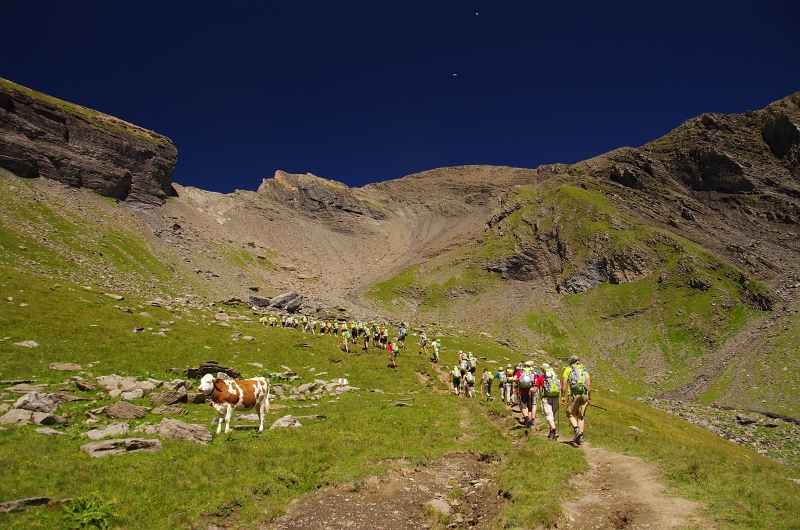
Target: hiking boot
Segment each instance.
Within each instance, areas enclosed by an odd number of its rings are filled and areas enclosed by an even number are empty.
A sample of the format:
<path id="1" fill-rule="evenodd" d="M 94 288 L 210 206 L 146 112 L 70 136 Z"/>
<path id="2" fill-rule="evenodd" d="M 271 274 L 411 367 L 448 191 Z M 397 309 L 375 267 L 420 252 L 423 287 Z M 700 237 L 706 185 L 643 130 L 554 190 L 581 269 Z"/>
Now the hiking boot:
<path id="1" fill-rule="evenodd" d="M 584 439 L 584 437 L 583 432 L 578 432 L 575 437 L 574 439 L 574 443 L 578 444 L 576 445 L 580 445 L 583 443 Z"/>
<path id="2" fill-rule="evenodd" d="M 557 431 L 553 431 L 553 439 L 556 440 L 558 439 L 560 435 L 559 434 Z"/>
<path id="3" fill-rule="evenodd" d="M 555 431 L 554 430 L 550 430 L 548 434 L 548 439 L 553 439 Z"/>

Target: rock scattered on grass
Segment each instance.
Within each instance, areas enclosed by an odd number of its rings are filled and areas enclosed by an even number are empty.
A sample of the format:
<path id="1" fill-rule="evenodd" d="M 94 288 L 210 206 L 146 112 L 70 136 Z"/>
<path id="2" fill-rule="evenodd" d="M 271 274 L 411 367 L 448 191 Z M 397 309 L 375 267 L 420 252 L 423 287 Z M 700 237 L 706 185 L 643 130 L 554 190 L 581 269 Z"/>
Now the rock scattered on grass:
<path id="1" fill-rule="evenodd" d="M 451 512 L 451 507 L 448 502 L 442 499 L 432 499 L 426 503 L 426 506 L 430 506 L 435 512 L 440 513 L 446 516 L 449 516 Z"/>
<path id="2" fill-rule="evenodd" d="M 26 394 L 33 392 L 39 392 L 45 389 L 48 385 L 43 383 L 34 385 L 23 383 L 19 383 L 5 389 L 8 392 Z"/>
<path id="3" fill-rule="evenodd" d="M 287 415 L 278 419 L 270 426 L 269 430 L 280 428 L 295 427 L 302 427 L 299 421 L 291 415 Z"/>
<path id="4" fill-rule="evenodd" d="M 64 417 L 55 415 L 50 413 L 40 412 L 33 412 L 32 416 L 33 422 L 37 425 L 61 425 L 68 426 L 72 424 L 71 422 Z"/>
<path id="5" fill-rule="evenodd" d="M 124 401 L 120 401 L 109 407 L 106 411 L 105 411 L 108 417 L 118 419 L 135 419 L 142 418 L 146 415 L 148 408 L 136 406 Z"/>
<path id="6" fill-rule="evenodd" d="M 36 341 L 30 340 L 27 340 L 23 341 L 14 343 L 15 346 L 17 346 L 29 348 L 34 348 L 39 346 L 39 345 Z"/>
<path id="7" fill-rule="evenodd" d="M 123 422 L 110 425 L 102 429 L 96 429 L 88 431 L 81 435 L 92 440 L 99 440 L 109 436 L 117 436 L 127 434 L 130 430 L 128 423 Z"/>
<path id="8" fill-rule="evenodd" d="M 63 433 L 54 429 L 46 427 L 42 427 L 35 430 L 37 433 L 45 435 L 63 435 L 66 433 Z"/>
<path id="9" fill-rule="evenodd" d="M 151 412 L 151 414 L 158 415 L 173 415 L 188 414 L 188 410 L 180 408 L 162 404 L 154 408 Z"/>
<path id="10" fill-rule="evenodd" d="M 35 498 L 29 498 L 0 503 L 0 513 L 9 513 L 22 511 L 31 507 L 45 505 L 49 503 L 51 499 L 44 497 L 37 497 Z"/>
<path id="11" fill-rule="evenodd" d="M 68 371 L 78 371 L 82 370 L 82 366 L 78 364 L 74 363 L 57 362 L 49 363 L 49 370 Z"/>
<path id="12" fill-rule="evenodd" d="M 62 397 L 56 393 L 31 392 L 18 399 L 14 404 L 14 408 L 29 410 L 30 411 L 52 413 L 63 403 Z"/>
<path id="13" fill-rule="evenodd" d="M 171 439 L 181 439 L 205 445 L 212 440 L 212 432 L 202 425 L 192 424 L 187 424 L 178 420 L 164 417 L 160 423 L 147 428 L 145 432 L 149 434 L 156 434 L 162 438 Z"/>
<path id="14" fill-rule="evenodd" d="M 25 424 L 31 421 L 33 412 L 31 411 L 20 409 L 12 409 L 0 418 L 0 425 L 18 425 Z"/>
<path id="15" fill-rule="evenodd" d="M 127 438 L 123 439 L 111 439 L 88 443 L 80 447 L 79 449 L 93 458 L 121 455 L 137 452 L 157 452 L 162 451 L 162 445 L 160 441 L 156 439 Z"/>

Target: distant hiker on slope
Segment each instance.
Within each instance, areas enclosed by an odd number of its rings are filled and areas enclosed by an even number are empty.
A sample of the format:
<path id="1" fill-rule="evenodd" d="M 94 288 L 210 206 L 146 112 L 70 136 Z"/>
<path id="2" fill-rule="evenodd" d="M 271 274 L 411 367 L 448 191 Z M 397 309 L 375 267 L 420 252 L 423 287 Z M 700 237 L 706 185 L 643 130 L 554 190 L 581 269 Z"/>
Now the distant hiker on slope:
<path id="1" fill-rule="evenodd" d="M 395 361 L 397 354 L 397 346 L 393 342 L 389 342 L 387 346 L 389 360 L 393 369 L 397 371 L 397 366 Z"/>
<path id="2" fill-rule="evenodd" d="M 579 445 L 583 443 L 584 439 L 585 420 L 584 418 L 586 409 L 590 402 L 591 386 L 590 376 L 579 362 L 579 356 L 573 355 L 569 359 L 570 365 L 563 373 L 561 384 L 561 402 L 567 406 L 566 410 L 569 421 L 574 430 L 574 443 Z"/>

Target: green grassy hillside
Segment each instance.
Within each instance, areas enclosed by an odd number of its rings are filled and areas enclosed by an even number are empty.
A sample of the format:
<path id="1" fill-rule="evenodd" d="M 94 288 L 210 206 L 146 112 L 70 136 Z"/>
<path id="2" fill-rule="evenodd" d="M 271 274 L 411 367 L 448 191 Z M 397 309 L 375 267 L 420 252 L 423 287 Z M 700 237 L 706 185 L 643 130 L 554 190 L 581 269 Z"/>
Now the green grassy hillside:
<path id="1" fill-rule="evenodd" d="M 560 500 L 573 494 L 565 480 L 586 467 L 579 450 L 538 437 L 504 430 L 513 423 L 498 401 L 487 405 L 446 394 L 433 366 L 410 348 L 398 357 L 399 371 L 389 370 L 383 352 L 344 354 L 336 339 L 234 319 L 227 328 L 212 318 L 220 308 L 151 307 L 135 296 L 118 301 L 83 286 L 3 269 L 0 284 L 4 301 L 0 309 L 0 380 L 30 378 L 91 400 L 68 403 L 59 411 L 75 424 L 62 430 L 67 436 L 48 437 L 35 433 L 32 425 L 0 429 L 0 456 L 8 479 L 0 484 L 0 501 L 37 496 L 94 499 L 94 506 L 117 526 L 127 528 L 174 528 L 235 514 L 237 523 L 247 526 L 280 515 L 289 501 L 325 485 L 360 481 L 369 475 L 385 473 L 396 460 L 424 463 L 454 449 L 473 450 L 500 461 L 501 486 L 509 496 L 499 524 L 510 529 L 554 524 L 560 512 Z M 84 379 L 112 373 L 169 380 L 181 375 L 165 371 L 211 358 L 253 376 L 290 366 L 302 376 L 292 386 L 320 378 L 346 377 L 361 390 L 305 404 L 313 406 L 293 414 L 320 414 L 326 417 L 304 421 L 304 428 L 259 433 L 251 428 L 235 429 L 228 435 L 217 436 L 208 447 L 164 439 L 164 452 L 92 460 L 78 450 L 86 440 L 79 434 L 96 426 L 83 424 L 87 411 L 116 401 L 103 392 L 80 393 L 68 380 L 69 373 L 48 370 L 50 361 L 82 363 Z M 662 463 L 671 491 L 704 503 L 718 528 L 791 528 L 799 524 L 798 486 L 788 481 L 797 472 L 716 437 L 679 419 L 604 390 L 600 381 L 596 403 L 607 410 L 592 410 L 589 434 L 593 443 Z M 64 510 L 32 509 L 26 512 L 0 515 L 0 526 L 19 528 L 66 527 L 72 519 Z M 490 359 L 517 355 L 489 340 L 476 337 L 444 336 L 443 363 L 453 364 L 458 349 L 469 349 Z M 179 419 L 208 426 L 217 413 L 205 405 L 183 405 L 189 413 Z M 553 470 L 550 481 L 538 479 L 544 461 Z M 228 314 L 250 314 L 244 306 L 223 307 Z M 130 426 L 159 422 L 161 417 L 149 415 Z M 40 347 L 27 349 L 13 343 L 33 339 Z M 236 332 L 254 336 L 254 341 L 232 341 Z M 399 399 L 407 400 L 412 407 L 389 406 Z M 271 414 L 271 420 L 289 412 L 282 409 Z M 628 425 L 637 425 L 644 433 L 633 432 Z M 133 308 L 131 314 L 114 306 Z M 145 398 L 133 403 L 150 405 Z M 263 370 L 248 363 L 262 363 Z"/>
<path id="2" fill-rule="evenodd" d="M 563 185 L 540 194 L 531 188 L 519 188 L 491 218 L 482 238 L 453 255 L 416 266 L 368 290 L 366 296 L 399 315 L 410 306 L 429 319 L 440 319 L 455 305 L 473 305 L 476 312 L 487 312 L 485 331 L 511 336 L 528 350 L 544 350 L 557 358 L 579 353 L 589 358 L 611 384 L 631 395 L 654 395 L 682 387 L 720 361 L 716 353 L 748 323 L 771 316 L 772 295 L 764 285 L 745 276 L 737 267 L 673 233 L 638 222 L 615 206 L 607 185 L 588 181 L 581 186 Z M 544 298 L 506 323 L 493 322 L 490 309 L 482 308 L 481 299 L 502 288 L 504 278 L 561 284 L 578 273 L 590 277 L 600 269 L 606 276 L 597 280 L 600 284 L 584 292 Z M 774 364 L 760 365 L 755 351 L 736 358 L 735 370 L 749 369 L 760 380 L 774 381 Z M 782 392 L 763 391 L 761 408 L 795 414 L 795 407 L 787 403 Z M 727 395 L 733 378 L 720 378 L 704 399 L 710 403 Z M 739 406 L 753 406 L 754 402 L 735 400 Z"/>

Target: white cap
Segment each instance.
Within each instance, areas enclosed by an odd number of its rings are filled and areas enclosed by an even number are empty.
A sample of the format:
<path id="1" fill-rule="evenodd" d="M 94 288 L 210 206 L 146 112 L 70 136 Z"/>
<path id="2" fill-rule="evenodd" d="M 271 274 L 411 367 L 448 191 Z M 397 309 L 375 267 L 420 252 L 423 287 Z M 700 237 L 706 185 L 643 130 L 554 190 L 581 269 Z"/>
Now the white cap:
<path id="1" fill-rule="evenodd" d="M 549 369 L 550 367 L 551 366 L 547 363 L 543 363 L 541 366 L 542 369 L 545 370 Z"/>

